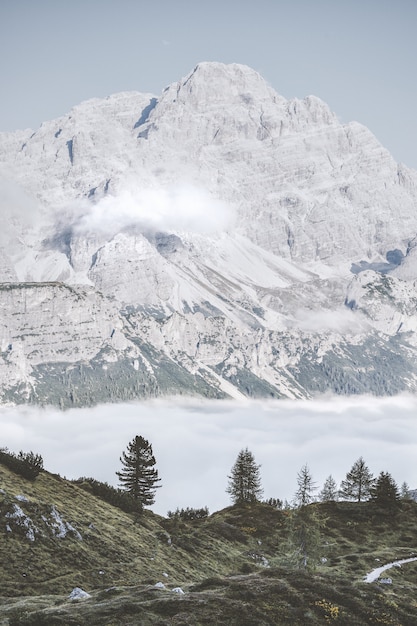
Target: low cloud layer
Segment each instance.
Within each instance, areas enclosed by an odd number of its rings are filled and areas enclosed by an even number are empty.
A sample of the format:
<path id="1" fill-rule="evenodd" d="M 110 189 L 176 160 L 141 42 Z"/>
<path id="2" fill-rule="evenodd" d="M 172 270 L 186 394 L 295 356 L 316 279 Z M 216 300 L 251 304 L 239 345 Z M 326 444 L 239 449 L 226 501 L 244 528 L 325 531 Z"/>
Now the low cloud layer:
<path id="1" fill-rule="evenodd" d="M 234 216 L 231 207 L 213 197 L 206 190 L 190 185 L 183 184 L 169 187 L 156 187 L 135 188 L 134 186 L 115 195 L 107 195 L 96 203 L 83 206 L 83 215 L 78 219 L 76 230 L 81 233 L 100 232 L 107 236 L 113 235 L 126 228 L 135 227 L 143 230 L 192 232 L 206 234 L 227 230 L 233 223 Z"/>
<path id="2" fill-rule="evenodd" d="M 331 332 L 345 334 L 355 334 L 363 332 L 369 329 L 369 325 L 360 312 L 354 312 L 346 307 L 335 310 L 297 310 L 295 318 L 295 326 L 300 329 L 307 332 Z"/>
<path id="3" fill-rule="evenodd" d="M 163 515 L 177 507 L 197 507 L 208 506 L 211 512 L 229 505 L 231 501 L 226 493 L 227 477 L 239 451 L 247 445 L 260 465 L 265 498 L 274 497 L 291 500 L 296 489 L 296 475 L 303 464 L 307 463 L 319 488 L 331 472 L 338 483 L 361 454 L 375 476 L 382 470 L 390 472 L 400 485 L 405 479 L 413 489 L 417 487 L 415 460 L 417 456 L 417 399 L 410 397 L 379 399 L 368 397 L 348 398 L 331 397 L 312 401 L 230 402 L 224 401 L 157 401 L 118 405 L 106 405 L 88 409 L 76 409 L 63 412 L 47 409 L 21 407 L 0 410 L 0 429 L 2 445 L 15 452 L 32 450 L 42 454 L 46 469 L 70 478 L 90 476 L 117 486 L 116 471 L 121 468 L 119 457 L 131 439 L 139 433 L 152 443 L 163 487 L 159 489 L 153 510 Z"/>

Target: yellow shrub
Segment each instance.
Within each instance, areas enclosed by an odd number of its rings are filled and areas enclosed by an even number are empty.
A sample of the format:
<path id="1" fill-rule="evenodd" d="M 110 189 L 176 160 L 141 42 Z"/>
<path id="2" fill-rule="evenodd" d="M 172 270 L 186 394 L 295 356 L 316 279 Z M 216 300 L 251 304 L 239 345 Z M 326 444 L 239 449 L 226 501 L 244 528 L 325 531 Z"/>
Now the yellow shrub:
<path id="1" fill-rule="evenodd" d="M 315 606 L 321 608 L 323 612 L 325 620 L 329 621 L 338 619 L 340 610 L 339 607 L 324 599 L 322 599 L 315 602 Z"/>

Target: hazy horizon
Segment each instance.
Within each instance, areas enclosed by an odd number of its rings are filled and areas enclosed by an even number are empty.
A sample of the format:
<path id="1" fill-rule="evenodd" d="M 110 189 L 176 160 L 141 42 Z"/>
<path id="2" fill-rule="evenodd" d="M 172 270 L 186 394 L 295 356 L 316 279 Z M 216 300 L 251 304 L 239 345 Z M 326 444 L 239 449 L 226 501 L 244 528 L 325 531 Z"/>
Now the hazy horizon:
<path id="1" fill-rule="evenodd" d="M 56 409 L 22 406 L 0 408 L 2 444 L 14 452 L 30 450 L 42 454 L 46 470 L 70 479 L 88 476 L 117 486 L 116 471 L 121 469 L 120 456 L 134 436 L 142 435 L 152 444 L 162 485 L 157 491 L 155 505 L 150 508 L 161 515 L 177 508 L 209 506 L 210 513 L 232 504 L 226 492 L 227 478 L 240 450 L 247 447 L 253 452 L 260 469 L 265 498 L 273 497 L 290 501 L 295 494 L 297 473 L 306 462 L 319 489 L 330 473 L 339 484 L 358 457 L 363 456 L 372 473 L 376 476 L 382 471 L 389 471 L 400 486 L 405 480 L 411 488 L 417 488 L 415 461 L 417 455 L 416 430 L 417 398 L 405 395 L 390 398 L 324 396 L 313 400 L 235 401 L 211 401 L 193 398 L 163 399 L 122 404 L 107 404 L 92 408 L 72 409 L 62 412 Z"/>

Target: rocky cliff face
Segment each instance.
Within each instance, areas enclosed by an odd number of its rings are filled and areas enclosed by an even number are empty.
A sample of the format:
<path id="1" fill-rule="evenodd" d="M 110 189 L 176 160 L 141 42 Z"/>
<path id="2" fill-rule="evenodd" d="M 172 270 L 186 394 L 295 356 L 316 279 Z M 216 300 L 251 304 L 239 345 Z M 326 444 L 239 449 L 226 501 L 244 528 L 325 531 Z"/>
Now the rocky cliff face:
<path id="1" fill-rule="evenodd" d="M 417 173 L 397 164 L 367 129 L 355 122 L 343 126 L 320 99 L 311 96 L 302 101 L 283 99 L 254 71 L 244 66 L 202 62 L 185 78 L 167 88 L 159 98 L 150 94 L 124 93 L 83 103 L 62 118 L 43 124 L 38 130 L 0 134 L 0 197 L 5 223 L 0 239 L 1 361 L 2 401 L 54 402 L 65 406 L 168 393 L 196 393 L 202 395 L 297 397 L 328 390 L 344 393 L 390 393 L 417 389 L 416 344 L 417 313 L 416 236 Z"/>

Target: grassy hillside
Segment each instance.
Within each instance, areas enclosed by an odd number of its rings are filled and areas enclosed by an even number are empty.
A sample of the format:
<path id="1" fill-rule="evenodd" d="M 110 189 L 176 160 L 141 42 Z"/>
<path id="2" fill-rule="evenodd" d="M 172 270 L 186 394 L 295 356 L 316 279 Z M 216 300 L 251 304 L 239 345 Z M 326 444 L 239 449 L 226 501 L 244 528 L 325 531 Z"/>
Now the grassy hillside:
<path id="1" fill-rule="evenodd" d="M 0 464 L 0 581 L 0 626 L 77 625 L 99 626 L 185 624 L 263 625 L 290 624 L 383 624 L 400 626 L 417 623 L 417 604 L 414 593 L 417 577 L 417 561 L 391 569 L 382 576 L 392 578 L 392 584 L 362 582 L 366 573 L 385 563 L 417 554 L 417 503 L 404 501 L 395 511 L 377 509 L 373 503 L 352 504 L 344 502 L 312 505 L 323 521 L 320 535 L 319 554 L 310 570 L 296 569 L 291 558 L 291 511 L 275 509 L 265 504 L 229 507 L 200 520 L 165 519 L 148 511 L 138 520 L 59 476 L 43 472 L 32 483 Z M 68 600 L 73 587 L 83 588 L 92 597 L 82 600 Z M 179 586 L 185 593 L 172 592 Z M 165 588 L 154 587 L 160 581 Z"/>
<path id="2" fill-rule="evenodd" d="M 230 571 L 241 553 L 221 537 L 207 536 L 198 545 L 192 531 L 188 539 L 180 533 L 175 544 L 165 526 L 170 527 L 168 521 L 147 511 L 138 519 L 95 497 L 77 485 L 58 476 L 43 471 L 35 481 L 27 481 L 0 464 L 0 517 L 1 523 L 0 552 L 9 556 L 0 563 L 0 571 L 3 595 L 14 595 L 65 592 L 75 586 L 90 588 L 122 584 L 127 585 L 141 582 L 154 583 L 167 575 L 178 584 L 199 580 L 207 576 Z M 71 529 L 64 534 L 56 522 L 57 513 L 64 524 L 69 524 Z M 16 516 L 16 505 L 27 517 Z"/>

